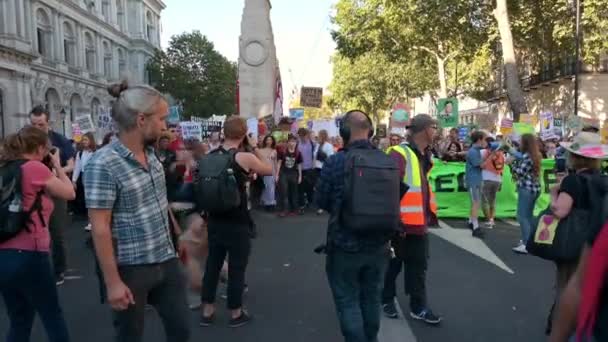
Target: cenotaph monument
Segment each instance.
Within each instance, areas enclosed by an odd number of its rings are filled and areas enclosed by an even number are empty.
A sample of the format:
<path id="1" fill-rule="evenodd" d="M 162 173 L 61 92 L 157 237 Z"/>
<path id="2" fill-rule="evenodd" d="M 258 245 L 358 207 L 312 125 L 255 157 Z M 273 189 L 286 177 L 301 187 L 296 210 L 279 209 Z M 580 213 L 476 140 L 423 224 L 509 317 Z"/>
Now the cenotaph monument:
<path id="1" fill-rule="evenodd" d="M 276 116 L 278 112 L 282 113 L 282 108 L 275 108 L 282 106 L 282 94 L 279 69 L 273 32 L 270 17 L 271 4 L 269 0 L 246 0 L 242 17 L 240 42 L 239 47 L 240 53 L 238 66 L 239 78 L 239 114 L 246 118 L 261 118 L 271 114 Z"/>

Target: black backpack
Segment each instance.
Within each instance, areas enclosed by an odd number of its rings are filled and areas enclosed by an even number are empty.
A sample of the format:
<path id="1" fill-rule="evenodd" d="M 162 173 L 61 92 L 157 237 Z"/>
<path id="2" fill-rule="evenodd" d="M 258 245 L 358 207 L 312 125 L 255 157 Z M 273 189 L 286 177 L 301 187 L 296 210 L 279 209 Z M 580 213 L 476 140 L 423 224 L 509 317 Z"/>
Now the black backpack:
<path id="1" fill-rule="evenodd" d="M 223 148 L 219 148 L 204 156 L 198 162 L 198 168 L 195 180 L 195 197 L 198 208 L 208 213 L 225 213 L 237 208 L 240 206 L 242 201 L 240 188 L 237 180 L 235 158 L 236 150 L 227 151 Z"/>
<path id="2" fill-rule="evenodd" d="M 12 161 L 0 166 L 0 242 L 5 242 L 15 237 L 24 230 L 29 231 L 28 224 L 33 222 L 31 216 L 36 211 L 44 227 L 47 227 L 42 214 L 42 190 L 37 193 L 35 200 L 30 209 L 24 210 L 22 203 L 22 196 L 21 183 L 22 177 L 21 166 L 27 161 L 23 160 Z"/>
<path id="3" fill-rule="evenodd" d="M 398 166 L 389 156 L 380 150 L 375 149 L 351 149 L 346 152 L 345 171 L 345 186 L 343 194 L 343 201 L 341 211 L 341 223 L 345 228 L 362 235 L 375 234 L 388 234 L 399 230 L 400 212 L 400 179 Z"/>

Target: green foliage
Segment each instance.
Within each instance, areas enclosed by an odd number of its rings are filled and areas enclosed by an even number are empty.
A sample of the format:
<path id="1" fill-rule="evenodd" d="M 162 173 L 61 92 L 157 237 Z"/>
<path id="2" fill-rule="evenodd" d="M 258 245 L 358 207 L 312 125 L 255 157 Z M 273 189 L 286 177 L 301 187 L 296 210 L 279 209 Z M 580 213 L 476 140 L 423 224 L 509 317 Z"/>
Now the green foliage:
<path id="1" fill-rule="evenodd" d="M 161 91 L 171 95 L 183 104 L 185 117 L 195 116 L 208 117 L 214 114 L 234 114 L 236 110 L 235 105 L 236 92 L 237 68 L 236 64 L 228 60 L 214 49 L 214 45 L 198 31 L 186 33 L 172 37 L 168 49 L 164 51 L 158 51 L 147 66 L 151 76 L 152 83 Z"/>
<path id="2" fill-rule="evenodd" d="M 427 89 L 432 86 L 432 67 L 428 65 L 424 59 L 418 60 L 408 64 L 391 61 L 383 54 L 367 53 L 354 58 L 349 58 L 338 54 L 333 57 L 333 78 L 330 88 L 332 95 L 330 103 L 341 110 L 342 112 L 356 108 L 363 110 L 370 114 L 376 123 L 380 121 L 396 101 L 421 95 Z"/>

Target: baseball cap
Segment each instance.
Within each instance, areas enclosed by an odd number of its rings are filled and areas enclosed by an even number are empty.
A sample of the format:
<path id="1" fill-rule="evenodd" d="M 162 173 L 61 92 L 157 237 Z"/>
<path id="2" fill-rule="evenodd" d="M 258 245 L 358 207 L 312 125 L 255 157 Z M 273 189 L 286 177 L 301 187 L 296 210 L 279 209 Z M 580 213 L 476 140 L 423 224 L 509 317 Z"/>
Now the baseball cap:
<path id="1" fill-rule="evenodd" d="M 438 121 L 434 119 L 428 114 L 418 114 L 411 119 L 409 124 L 406 128 L 413 133 L 417 133 L 422 131 L 432 126 L 438 125 Z"/>

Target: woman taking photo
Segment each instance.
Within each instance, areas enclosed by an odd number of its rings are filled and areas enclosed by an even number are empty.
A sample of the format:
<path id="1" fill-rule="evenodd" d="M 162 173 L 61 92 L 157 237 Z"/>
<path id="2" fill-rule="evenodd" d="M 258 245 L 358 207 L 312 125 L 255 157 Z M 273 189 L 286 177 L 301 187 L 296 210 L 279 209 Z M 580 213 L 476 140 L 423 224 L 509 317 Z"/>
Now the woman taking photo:
<path id="1" fill-rule="evenodd" d="M 49 341 L 56 342 L 64 342 L 69 341 L 68 331 L 59 302 L 54 275 L 50 262 L 50 236 L 47 228 L 50 216 L 53 210 L 53 203 L 51 196 L 67 200 L 74 200 L 75 192 L 71 180 L 67 177 L 60 163 L 59 152 L 55 149 L 50 156 L 50 163 L 57 176 L 41 161 L 50 154 L 47 133 L 33 127 L 25 127 L 18 132 L 9 136 L 4 140 L 0 154 L 0 168 L 14 167 L 14 162 L 25 162 L 20 166 L 21 179 L 22 210 L 27 211 L 37 203 L 41 208 L 30 216 L 26 228 L 9 240 L 0 243 L 0 289 L 11 324 L 7 336 L 7 341 L 29 341 L 35 314 L 38 313 L 46 330 Z"/>
<path id="2" fill-rule="evenodd" d="M 541 154 L 538 146 L 536 137 L 531 134 L 526 134 L 521 137 L 521 145 L 519 153 L 513 152 L 517 159 L 512 163 L 511 170 L 517 182 L 518 203 L 517 206 L 517 219 L 521 229 L 521 240 L 517 246 L 513 248 L 513 251 L 520 254 L 527 254 L 526 244 L 529 237 L 534 219 L 533 213 L 536 202 L 540 194 L 541 187 L 539 182 L 541 166 Z"/>
<path id="3" fill-rule="evenodd" d="M 84 173 L 84 168 L 92 156 L 96 149 L 96 144 L 94 134 L 89 132 L 84 135 L 80 143 L 81 144 L 82 150 L 77 153 L 74 169 L 72 176 L 72 182 L 76 190 L 75 208 L 77 213 L 83 215 L 87 213 L 85 201 L 85 196 L 82 176 Z M 90 222 L 85 228 L 86 231 L 90 231 L 91 227 Z"/>
<path id="4" fill-rule="evenodd" d="M 260 150 L 260 154 L 264 157 L 264 161 L 271 164 L 273 169 L 272 175 L 264 176 L 263 179 L 264 186 L 260 198 L 261 205 L 268 211 L 273 210 L 276 205 L 276 184 L 275 180 L 278 175 L 277 160 L 276 141 L 274 137 L 270 135 L 268 135 L 264 138 L 262 147 Z"/>
<path id="5" fill-rule="evenodd" d="M 590 191 L 590 182 L 600 177 L 601 160 L 608 158 L 601 143 L 601 136 L 594 133 L 582 132 L 575 137 L 573 143 L 563 143 L 566 153 L 568 164 L 575 172 L 568 175 L 556 186 L 551 189 L 551 211 L 554 217 L 561 220 L 566 218 L 575 210 L 582 210 L 583 216 L 588 213 L 591 218 L 591 207 L 600 200 L 592 198 Z M 557 305 L 557 301 L 576 270 L 579 260 L 570 260 L 572 261 L 556 262 L 557 280 L 555 301 L 548 319 L 547 335 L 549 335 L 554 322 L 553 310 Z M 589 223 L 589 234 L 592 229 Z M 595 151 L 603 151 L 598 153 Z"/>

